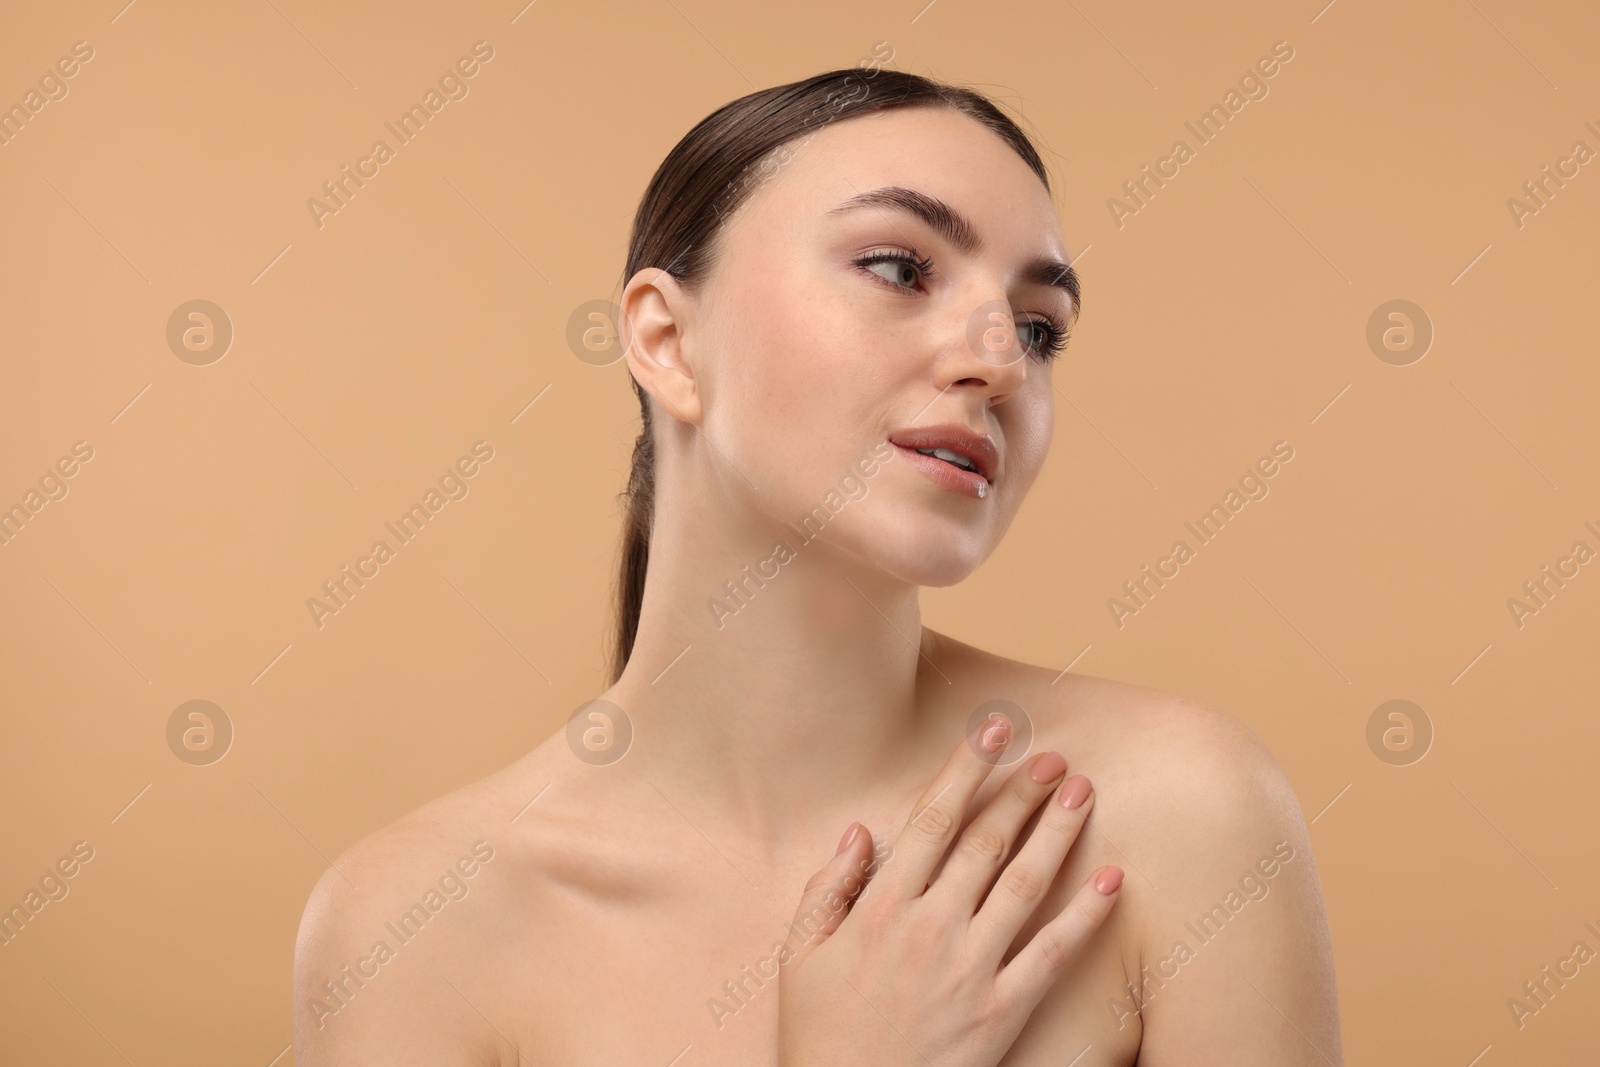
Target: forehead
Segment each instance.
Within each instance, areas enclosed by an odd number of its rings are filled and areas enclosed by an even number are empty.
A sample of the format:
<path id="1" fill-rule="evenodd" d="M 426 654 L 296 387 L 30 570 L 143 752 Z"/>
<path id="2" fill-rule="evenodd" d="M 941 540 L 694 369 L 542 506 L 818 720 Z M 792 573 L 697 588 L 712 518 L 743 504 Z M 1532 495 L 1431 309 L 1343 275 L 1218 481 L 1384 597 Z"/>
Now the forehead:
<path id="1" fill-rule="evenodd" d="M 858 218 L 886 217 L 884 209 L 872 208 L 830 217 L 827 212 L 858 194 L 886 186 L 900 186 L 942 200 L 975 224 L 988 256 L 1030 257 L 1041 252 L 1067 259 L 1066 247 L 1049 193 L 1031 168 L 1004 139 L 976 119 L 944 107 L 910 107 L 839 121 L 788 145 L 793 156 L 750 198 L 748 215 L 760 217 L 762 228 L 776 224 L 808 231 Z"/>

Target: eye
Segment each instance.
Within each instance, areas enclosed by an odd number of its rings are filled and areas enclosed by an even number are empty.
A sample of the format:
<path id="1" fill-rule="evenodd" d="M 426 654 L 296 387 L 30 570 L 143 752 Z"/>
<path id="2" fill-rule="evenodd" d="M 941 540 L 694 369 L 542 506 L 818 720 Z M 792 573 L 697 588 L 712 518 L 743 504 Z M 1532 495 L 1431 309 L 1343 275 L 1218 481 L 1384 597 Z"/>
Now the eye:
<path id="1" fill-rule="evenodd" d="M 918 277 L 931 277 L 936 273 L 932 260 L 913 251 L 895 249 L 872 252 L 853 261 L 857 267 L 899 289 L 910 291 Z M 891 272 L 881 272 L 873 268 L 881 265 L 887 265 L 897 268 Z"/>
<path id="2" fill-rule="evenodd" d="M 1041 354 L 1041 358 L 1055 360 L 1066 346 L 1070 335 L 1061 322 L 1053 316 L 1043 318 L 1029 319 L 1020 325 L 1043 333 L 1043 338 L 1037 335 L 1025 337 L 1019 336 L 1019 341 L 1032 351 Z"/>
<path id="3" fill-rule="evenodd" d="M 915 291 L 914 285 L 918 277 L 931 277 L 937 273 L 931 259 L 920 255 L 913 250 L 887 249 L 869 253 L 854 260 L 854 265 L 900 291 Z M 1041 318 L 1030 318 L 1020 324 L 1019 342 L 1043 361 L 1055 360 L 1068 343 L 1069 331 L 1056 316 L 1048 315 Z M 886 265 L 893 271 L 881 272 L 875 268 Z M 1037 331 L 1043 334 L 1029 333 L 1023 336 L 1023 331 Z"/>

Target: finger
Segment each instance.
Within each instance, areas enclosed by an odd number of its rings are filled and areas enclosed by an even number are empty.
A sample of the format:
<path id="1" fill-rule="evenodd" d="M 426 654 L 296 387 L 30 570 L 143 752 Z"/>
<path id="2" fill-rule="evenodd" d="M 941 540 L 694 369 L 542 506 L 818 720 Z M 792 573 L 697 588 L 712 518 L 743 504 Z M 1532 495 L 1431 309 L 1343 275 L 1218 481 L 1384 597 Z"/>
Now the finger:
<path id="1" fill-rule="evenodd" d="M 996 977 L 995 991 L 1004 1003 L 1025 1006 L 1030 1013 L 1043 998 L 1066 965 L 1078 956 L 1089 939 L 1101 926 L 1120 895 L 1123 873 L 1119 867 L 1108 866 L 1099 869 L 1087 880 L 1060 915 L 1046 924 Z"/>
<path id="2" fill-rule="evenodd" d="M 917 802 L 893 846 L 892 859 L 877 880 L 877 893 L 908 899 L 923 895 L 933 870 L 948 849 L 977 790 L 993 768 L 993 762 L 1010 740 L 1012 724 L 998 713 L 974 728 L 958 745 L 937 776 Z"/>
<path id="3" fill-rule="evenodd" d="M 1076 840 L 1095 802 L 1092 784 L 1083 775 L 1074 775 L 1064 781 L 1045 806 L 1030 837 L 1001 874 L 973 918 L 970 935 L 989 952 L 996 967 L 1055 879 L 1065 857 Z"/>
<path id="4" fill-rule="evenodd" d="M 873 851 L 870 831 L 858 823 L 853 823 L 842 838 L 835 856 L 807 882 L 791 924 L 787 945 L 797 958 L 803 958 L 835 932 L 847 915 L 851 901 L 855 899 L 875 870 L 870 862 Z"/>
<path id="5" fill-rule="evenodd" d="M 1056 751 L 1040 754 L 1013 773 L 999 792 L 962 833 L 953 851 L 927 890 L 926 897 L 947 902 L 965 916 L 972 916 L 1011 850 L 1023 826 L 1066 773 L 1067 761 Z"/>

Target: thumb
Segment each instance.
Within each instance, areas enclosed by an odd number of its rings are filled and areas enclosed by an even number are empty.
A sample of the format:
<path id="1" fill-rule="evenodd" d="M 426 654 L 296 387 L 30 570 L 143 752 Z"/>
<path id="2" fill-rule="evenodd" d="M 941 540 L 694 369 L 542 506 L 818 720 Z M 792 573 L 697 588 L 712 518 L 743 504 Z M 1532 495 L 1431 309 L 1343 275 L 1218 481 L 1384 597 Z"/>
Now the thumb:
<path id="1" fill-rule="evenodd" d="M 789 929 L 788 945 L 798 959 L 804 958 L 831 935 L 845 919 L 850 905 L 860 894 L 873 871 L 869 865 L 873 852 L 871 834 L 862 824 L 852 823 L 841 842 L 837 854 L 807 882 Z"/>

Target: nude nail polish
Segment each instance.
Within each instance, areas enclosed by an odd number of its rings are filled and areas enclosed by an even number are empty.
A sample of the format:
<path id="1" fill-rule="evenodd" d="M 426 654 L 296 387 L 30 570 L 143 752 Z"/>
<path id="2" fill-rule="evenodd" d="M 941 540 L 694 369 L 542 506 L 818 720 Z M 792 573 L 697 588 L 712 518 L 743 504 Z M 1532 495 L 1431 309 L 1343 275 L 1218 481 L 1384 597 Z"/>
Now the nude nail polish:
<path id="1" fill-rule="evenodd" d="M 1075 775 L 1067 780 L 1062 786 L 1060 799 L 1064 806 L 1070 809 L 1075 809 L 1081 806 L 1089 794 L 1091 787 L 1089 780 L 1081 775 Z"/>
<path id="2" fill-rule="evenodd" d="M 1041 755 L 1034 763 L 1030 771 L 1030 776 L 1037 784 L 1046 784 L 1054 780 L 1062 774 L 1067 768 L 1066 760 L 1057 752 L 1048 752 Z"/>
<path id="3" fill-rule="evenodd" d="M 1111 866 L 1104 869 L 1097 877 L 1095 883 L 1097 890 L 1104 895 L 1109 895 L 1117 889 L 1123 881 L 1124 873 L 1119 867 Z"/>

